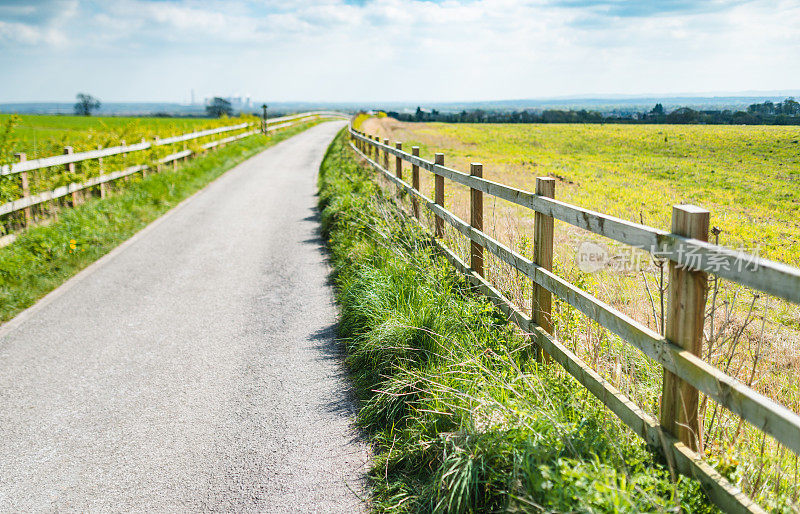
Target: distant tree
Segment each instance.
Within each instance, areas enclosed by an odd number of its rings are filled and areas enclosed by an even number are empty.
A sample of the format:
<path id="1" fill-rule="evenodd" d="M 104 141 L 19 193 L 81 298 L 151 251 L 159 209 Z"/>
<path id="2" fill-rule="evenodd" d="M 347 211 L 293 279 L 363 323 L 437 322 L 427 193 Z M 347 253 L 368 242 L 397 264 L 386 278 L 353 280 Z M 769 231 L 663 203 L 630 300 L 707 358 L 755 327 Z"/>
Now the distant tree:
<path id="1" fill-rule="evenodd" d="M 697 121 L 699 117 L 699 112 L 687 107 L 682 107 L 673 111 L 668 115 L 666 117 L 666 121 L 669 123 L 682 124 L 693 123 Z"/>
<path id="2" fill-rule="evenodd" d="M 418 121 L 422 121 L 424 114 L 421 108 L 418 106 L 415 113 L 415 120 Z"/>
<path id="3" fill-rule="evenodd" d="M 650 112 L 651 113 L 649 114 L 661 116 L 659 115 L 664 115 L 665 111 L 663 106 L 661 103 L 657 103 L 654 107 Z"/>
<path id="4" fill-rule="evenodd" d="M 223 98 L 215 97 L 210 104 L 206 106 L 206 113 L 211 117 L 233 116 L 233 111 L 231 103 Z"/>
<path id="5" fill-rule="evenodd" d="M 76 115 L 80 115 L 87 116 L 91 115 L 92 111 L 99 109 L 101 105 L 100 101 L 91 95 L 83 93 L 76 94 L 77 101 L 78 100 L 74 106 L 74 111 Z"/>
<path id="6" fill-rule="evenodd" d="M 800 103 L 792 98 L 787 98 L 782 104 L 782 113 L 791 116 L 800 116 Z"/>

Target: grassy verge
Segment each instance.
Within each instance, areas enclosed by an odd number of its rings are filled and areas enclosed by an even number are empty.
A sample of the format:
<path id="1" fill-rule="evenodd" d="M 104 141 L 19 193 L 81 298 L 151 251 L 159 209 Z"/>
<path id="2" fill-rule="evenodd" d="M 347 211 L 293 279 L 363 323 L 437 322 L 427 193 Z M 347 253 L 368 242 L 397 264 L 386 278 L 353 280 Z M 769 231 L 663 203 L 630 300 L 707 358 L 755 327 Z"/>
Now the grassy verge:
<path id="1" fill-rule="evenodd" d="M 498 511 L 613 512 L 669 511 L 714 512 L 696 483 L 681 476 L 672 481 L 668 470 L 575 381 L 555 366 L 541 369 L 527 358 L 528 344 L 487 301 L 472 294 L 465 280 L 432 250 L 426 234 L 389 202 L 338 137 L 330 147 L 320 171 L 322 219 L 336 271 L 335 281 L 342 314 L 340 334 L 347 346 L 347 361 L 361 402 L 357 421 L 371 439 L 375 454 L 371 477 L 376 512 L 493 512 Z"/>
<path id="2" fill-rule="evenodd" d="M 62 211 L 54 222 L 46 226 L 35 227 L 21 234 L 13 244 L 0 249 L 0 322 L 7 321 L 79 271 L 101 257 L 179 203 L 234 166 L 259 152 L 308 128 L 314 123 L 289 128 L 269 138 L 260 135 L 251 137 L 193 160 L 178 168 L 177 172 L 168 171 L 133 180 L 119 189 L 118 193 L 104 199 L 94 198 L 75 208 Z"/>

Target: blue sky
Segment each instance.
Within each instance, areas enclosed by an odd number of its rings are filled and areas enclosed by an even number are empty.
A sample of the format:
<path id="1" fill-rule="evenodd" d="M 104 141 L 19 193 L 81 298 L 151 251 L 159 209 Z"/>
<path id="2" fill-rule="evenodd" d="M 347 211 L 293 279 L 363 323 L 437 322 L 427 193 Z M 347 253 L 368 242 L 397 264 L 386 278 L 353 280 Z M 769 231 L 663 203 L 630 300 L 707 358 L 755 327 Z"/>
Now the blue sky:
<path id="1" fill-rule="evenodd" d="M 107 101 L 187 101 L 193 88 L 198 96 L 239 94 L 275 101 L 454 101 L 535 98 L 580 95 L 643 94 L 800 89 L 800 0 L 633 1 L 629 0 L 453 0 L 433 1 L 411 0 L 105 0 L 0 0 L 0 66 L 5 75 L 0 84 L 0 101 L 70 101 L 78 91 L 87 91 Z"/>

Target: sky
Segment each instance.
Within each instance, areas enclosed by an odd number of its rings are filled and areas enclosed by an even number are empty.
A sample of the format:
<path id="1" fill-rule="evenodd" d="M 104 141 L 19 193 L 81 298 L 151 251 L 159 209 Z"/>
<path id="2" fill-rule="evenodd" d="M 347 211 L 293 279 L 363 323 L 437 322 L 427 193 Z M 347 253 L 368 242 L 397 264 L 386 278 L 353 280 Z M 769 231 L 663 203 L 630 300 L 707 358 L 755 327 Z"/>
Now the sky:
<path id="1" fill-rule="evenodd" d="M 269 101 L 469 101 L 589 96 L 800 90 L 800 0 L 661 0 L 643 1 L 621 0 L 223 0 L 0 0 L 0 102 L 69 101 L 81 90 L 106 101 L 187 102 L 193 88 L 197 97 L 245 95 Z"/>

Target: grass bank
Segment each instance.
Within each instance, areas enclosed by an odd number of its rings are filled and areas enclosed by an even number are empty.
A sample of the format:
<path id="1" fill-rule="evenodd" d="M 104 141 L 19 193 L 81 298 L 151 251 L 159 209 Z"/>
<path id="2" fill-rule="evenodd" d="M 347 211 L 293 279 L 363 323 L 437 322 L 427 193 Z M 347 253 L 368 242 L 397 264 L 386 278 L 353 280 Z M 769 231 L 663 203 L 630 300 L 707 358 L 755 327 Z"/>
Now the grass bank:
<path id="1" fill-rule="evenodd" d="M 104 199 L 93 198 L 75 208 L 62 210 L 53 222 L 46 226 L 34 227 L 24 232 L 10 245 L 0 249 L 0 322 L 5 322 L 124 241 L 179 203 L 236 165 L 263 150 L 308 128 L 315 123 L 309 123 L 286 129 L 268 138 L 260 135 L 250 137 L 190 161 L 173 172 L 170 167 L 162 173 L 149 175 L 143 179 L 138 175 L 129 182 L 117 181 L 117 191 Z"/>
<path id="2" fill-rule="evenodd" d="M 528 358 L 528 340 L 515 331 L 487 301 L 474 295 L 464 279 L 433 251 L 423 230 L 407 219 L 370 179 L 370 173 L 358 165 L 340 135 L 331 146 L 320 169 L 320 198 L 323 226 L 332 254 L 341 318 L 339 333 L 347 346 L 347 361 L 360 401 L 358 422 L 371 439 L 375 455 L 370 475 L 376 512 L 484 512 L 509 511 L 586 512 L 631 512 L 654 511 L 715 512 L 695 482 L 680 476 L 673 481 L 668 470 L 573 379 L 554 366 L 542 369 Z"/>
<path id="3" fill-rule="evenodd" d="M 392 119 L 372 117 L 361 121 L 366 132 L 419 147 L 421 156 L 429 158 L 435 152 L 445 152 L 447 165 L 465 171 L 475 160 L 484 164 L 484 178 L 531 191 L 538 175 L 556 178 L 556 199 L 630 220 L 669 230 L 672 204 L 690 202 L 711 209 L 711 241 L 797 266 L 800 262 L 800 226 L 797 222 L 800 127 L 762 127 L 655 125 L 564 125 L 400 123 Z M 700 355 L 706 362 L 794 412 L 800 412 L 800 385 L 795 378 L 800 370 L 800 306 L 717 277 L 710 282 Z M 670 281 L 664 260 L 556 219 L 554 234 L 554 271 L 563 278 L 657 333 L 664 333 Z M 773 439 L 710 399 L 702 399 L 699 411 L 704 454 L 712 462 L 720 462 L 720 471 L 737 465 L 737 486 L 760 504 L 799 510 L 800 470 L 798 458 Z M 596 324 L 565 302 L 554 298 L 555 335 L 591 367 L 647 412 L 657 417 L 662 389 L 662 367 L 623 339 Z M 487 194 L 484 207 L 484 231 L 528 259 L 533 259 L 534 212 Z M 530 315 L 532 281 L 487 252 L 486 278 L 522 310 Z M 470 219 L 470 189 L 445 180 L 445 207 L 465 221 Z M 576 259 L 583 244 L 590 241 L 602 247 L 609 259 L 594 273 L 580 269 Z M 464 259 L 469 257 L 468 239 L 446 225 L 446 244 Z M 432 197 L 432 173 L 421 171 L 421 190 Z"/>

